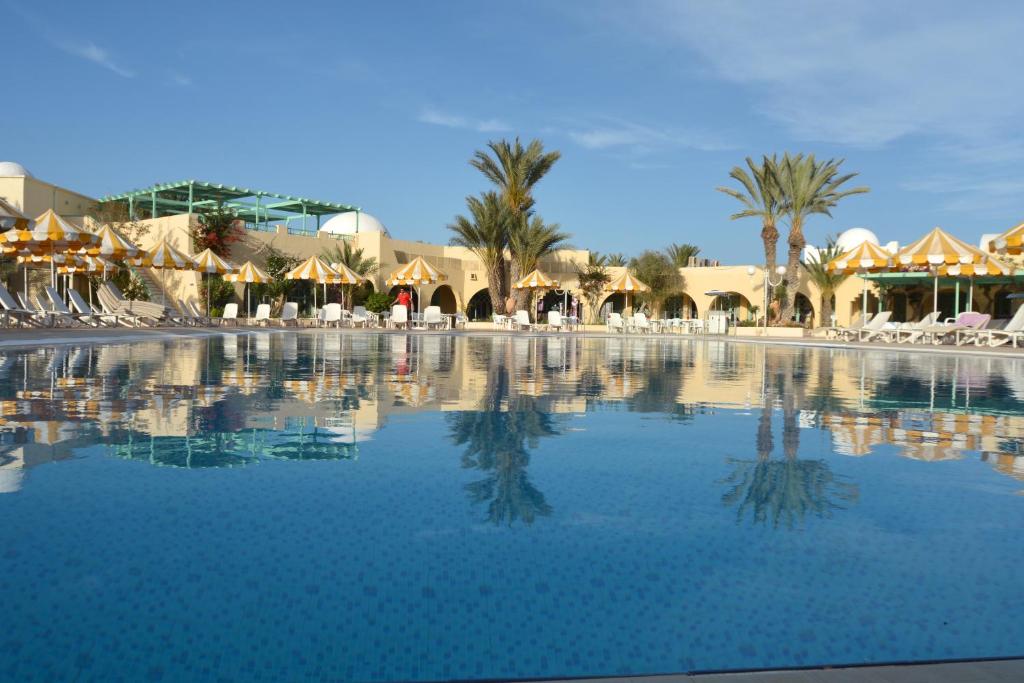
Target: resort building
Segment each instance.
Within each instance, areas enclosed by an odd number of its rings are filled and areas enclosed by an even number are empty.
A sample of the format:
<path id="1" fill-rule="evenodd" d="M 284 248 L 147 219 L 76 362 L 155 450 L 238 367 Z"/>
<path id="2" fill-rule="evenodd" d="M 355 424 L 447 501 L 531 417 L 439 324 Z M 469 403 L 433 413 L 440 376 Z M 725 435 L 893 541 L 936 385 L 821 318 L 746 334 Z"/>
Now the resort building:
<path id="1" fill-rule="evenodd" d="M 471 320 L 490 320 L 491 310 L 486 273 L 476 255 L 466 248 L 413 241 L 389 230 L 381 220 L 356 205 L 196 180 L 165 183 L 95 199 L 36 178 L 20 164 L 0 161 L 0 196 L 31 217 L 52 209 L 75 224 L 92 225 L 91 213 L 101 205 L 117 204 L 148 230 L 138 243 L 145 249 L 162 239 L 186 253 L 193 253 L 190 234 L 203 211 L 220 204 L 233 210 L 244 227 L 244 238 L 231 246 L 230 259 L 239 264 L 249 260 L 261 266 L 270 250 L 300 259 L 322 254 L 344 240 L 380 265 L 369 281 L 375 291 L 396 292 L 384 284 L 390 272 L 420 256 L 447 275 L 445 280 L 419 289 L 424 305 L 438 305 L 444 313 L 466 312 Z M 776 285 L 781 277 L 773 272 L 767 279 L 761 265 L 723 265 L 706 260 L 682 269 L 683 291 L 664 302 L 664 317 L 703 318 L 713 309 L 726 310 L 734 323 L 752 324 L 765 308 L 766 280 Z M 847 278 L 835 292 L 834 323 L 844 326 L 858 322 L 865 308 L 871 313 L 878 311 L 880 287 L 887 288 L 894 321 L 916 319 L 932 306 L 932 281 L 926 273 L 896 273 Z M 541 260 L 540 268 L 559 282 L 561 288 L 545 294 L 544 310 L 568 304 L 580 286 L 574 268 L 588 262 L 590 252 L 582 249 L 563 249 Z M 201 274 L 184 271 L 149 272 L 138 270 L 154 298 L 170 300 L 200 301 Z M 973 308 L 1008 318 L 1012 301 L 1006 297 L 1011 279 L 976 278 L 970 293 Z M 830 321 L 822 321 L 820 290 L 804 277 L 797 294 L 797 321 L 819 326 Z M 939 309 L 951 316 L 967 308 L 969 289 L 962 279 L 945 278 L 940 281 Z M 853 228 L 840 235 L 840 246 L 851 248 L 865 240 L 880 243 L 868 229 Z M 627 302 L 621 293 L 606 293 L 596 304 L 596 309 L 621 310 Z M 612 278 L 624 269 L 610 267 Z"/>

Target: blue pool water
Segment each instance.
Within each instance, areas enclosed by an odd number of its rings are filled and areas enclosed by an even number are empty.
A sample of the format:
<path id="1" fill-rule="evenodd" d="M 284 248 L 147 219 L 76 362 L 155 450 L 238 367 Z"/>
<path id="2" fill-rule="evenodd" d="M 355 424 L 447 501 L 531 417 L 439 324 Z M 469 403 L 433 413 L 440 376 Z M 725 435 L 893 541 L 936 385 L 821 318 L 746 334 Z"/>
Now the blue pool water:
<path id="1" fill-rule="evenodd" d="M 1 598 L 0 677 L 7 680 L 423 680 L 624 674 L 1022 655 L 1023 620 L 1024 361 L 680 340 L 290 333 L 243 334 L 114 345 L 0 351 L 0 565 L 6 584 Z"/>

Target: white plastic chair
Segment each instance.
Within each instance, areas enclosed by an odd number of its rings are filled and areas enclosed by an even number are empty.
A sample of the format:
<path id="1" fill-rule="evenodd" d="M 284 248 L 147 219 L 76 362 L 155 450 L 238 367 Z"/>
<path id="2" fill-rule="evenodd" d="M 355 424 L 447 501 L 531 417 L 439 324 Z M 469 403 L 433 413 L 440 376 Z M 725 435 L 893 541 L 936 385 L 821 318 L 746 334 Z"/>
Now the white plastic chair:
<path id="1" fill-rule="evenodd" d="M 514 317 L 514 324 L 517 329 L 524 330 L 530 330 L 533 326 L 529 319 L 529 313 L 525 310 L 516 310 Z"/>
<path id="2" fill-rule="evenodd" d="M 625 329 L 624 322 L 620 313 L 614 312 L 609 314 L 606 323 L 608 331 L 612 331 L 623 332 Z"/>
<path id="3" fill-rule="evenodd" d="M 560 312 L 556 311 L 548 311 L 548 321 L 547 319 L 548 328 L 561 331 L 565 327 Z"/>
<path id="4" fill-rule="evenodd" d="M 640 312 L 633 315 L 632 326 L 633 330 L 643 333 L 649 333 L 651 330 L 651 325 L 645 313 Z"/>
<path id="5" fill-rule="evenodd" d="M 365 327 L 369 327 L 369 317 L 367 309 L 363 306 L 354 306 L 350 319 L 352 326 L 354 327 L 358 325 Z"/>
<path id="6" fill-rule="evenodd" d="M 444 321 L 441 310 L 439 306 L 429 306 L 424 310 L 422 324 L 424 328 L 429 329 L 433 326 L 435 326 L 439 329 L 444 326 Z"/>
<path id="7" fill-rule="evenodd" d="M 298 326 L 298 303 L 289 301 L 284 303 L 279 321 L 283 326 L 292 325 Z"/>
<path id="8" fill-rule="evenodd" d="M 342 315 L 342 309 L 340 303 L 329 303 L 324 306 L 322 310 L 322 314 L 321 318 L 325 326 L 333 326 L 340 327 Z"/>
<path id="9" fill-rule="evenodd" d="M 211 319 L 211 322 L 216 321 L 219 325 L 223 325 L 226 321 L 238 325 L 238 303 L 232 302 L 225 305 L 223 313 L 221 317 Z"/>
<path id="10" fill-rule="evenodd" d="M 263 325 L 268 324 L 271 318 L 270 314 L 271 312 L 271 306 L 267 303 L 260 303 L 257 307 L 253 321 L 254 323 Z"/>
<path id="11" fill-rule="evenodd" d="M 409 326 L 408 310 L 405 306 L 396 304 L 397 305 L 392 306 L 391 315 L 388 326 L 393 327 L 404 326 L 407 330 Z"/>

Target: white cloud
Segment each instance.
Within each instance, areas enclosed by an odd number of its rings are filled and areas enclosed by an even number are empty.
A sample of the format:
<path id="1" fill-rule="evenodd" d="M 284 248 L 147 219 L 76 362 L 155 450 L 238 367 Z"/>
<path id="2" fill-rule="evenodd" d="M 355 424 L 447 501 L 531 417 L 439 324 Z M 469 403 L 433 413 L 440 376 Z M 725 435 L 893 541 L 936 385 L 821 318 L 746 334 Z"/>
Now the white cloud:
<path id="1" fill-rule="evenodd" d="M 133 78 L 135 73 L 115 63 L 107 51 L 90 41 L 82 43 L 65 39 L 51 39 L 51 42 L 57 47 L 67 53 L 81 58 L 101 66 L 124 78 Z"/>
<path id="2" fill-rule="evenodd" d="M 191 86 L 193 82 L 191 78 L 185 75 L 178 72 L 170 72 L 170 79 L 173 84 L 183 87 Z"/>
<path id="3" fill-rule="evenodd" d="M 451 128 L 473 130 L 486 133 L 495 132 L 507 132 L 512 128 L 504 122 L 497 119 L 476 120 L 467 117 L 448 113 L 430 107 L 422 109 L 416 120 L 423 123 Z"/>
<path id="4" fill-rule="evenodd" d="M 711 134 L 655 127 L 620 120 L 608 119 L 595 125 L 571 127 L 568 134 L 573 141 L 586 148 L 600 150 L 617 148 L 626 149 L 638 153 L 648 153 L 672 147 L 678 147 L 710 151 L 732 148 Z"/>
<path id="5" fill-rule="evenodd" d="M 999 175 L 980 177 L 972 175 L 937 174 L 906 181 L 900 185 L 903 190 L 934 195 L 942 210 L 950 212 L 967 213 L 974 217 L 995 218 L 1004 219 L 1008 216 L 1017 217 L 1020 210 L 1020 198 L 1024 193 L 1024 178 Z M 994 225 L 993 230 L 998 231 L 999 227 Z"/>
<path id="6" fill-rule="evenodd" d="M 697 3 L 666 1 L 630 6 L 628 14 L 613 8 L 614 20 L 626 22 L 646 38 L 673 43 L 698 56 L 707 76 L 744 87 L 755 97 L 757 110 L 785 125 L 797 137 L 869 147 L 880 146 L 907 136 L 954 136 L 975 145 L 985 145 L 1017 129 L 1024 110 L 1024 92 L 1019 87 L 1018 70 L 1024 54 L 1024 14 L 1016 4 L 986 4 L 983 10 L 970 3 L 939 6 L 932 2 L 836 2 L 788 0 L 758 4 L 737 0 Z"/>

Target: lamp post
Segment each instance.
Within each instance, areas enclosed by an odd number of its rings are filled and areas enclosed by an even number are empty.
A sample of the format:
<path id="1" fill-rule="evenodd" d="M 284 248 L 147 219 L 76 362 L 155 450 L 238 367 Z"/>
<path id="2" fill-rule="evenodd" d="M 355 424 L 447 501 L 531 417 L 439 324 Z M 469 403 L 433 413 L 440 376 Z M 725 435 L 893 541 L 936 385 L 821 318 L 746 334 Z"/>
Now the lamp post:
<path id="1" fill-rule="evenodd" d="M 763 268 L 764 278 L 763 291 L 764 289 L 764 306 L 763 311 L 764 327 L 767 328 L 768 316 L 768 303 L 769 299 L 768 295 L 769 287 L 773 288 L 779 286 L 783 281 L 787 268 L 783 265 L 778 265 L 774 272 L 780 277 L 775 283 L 771 279 L 771 274 L 767 267 Z M 755 275 L 757 269 L 753 266 L 748 266 L 747 270 L 748 274 L 751 278 Z"/>

